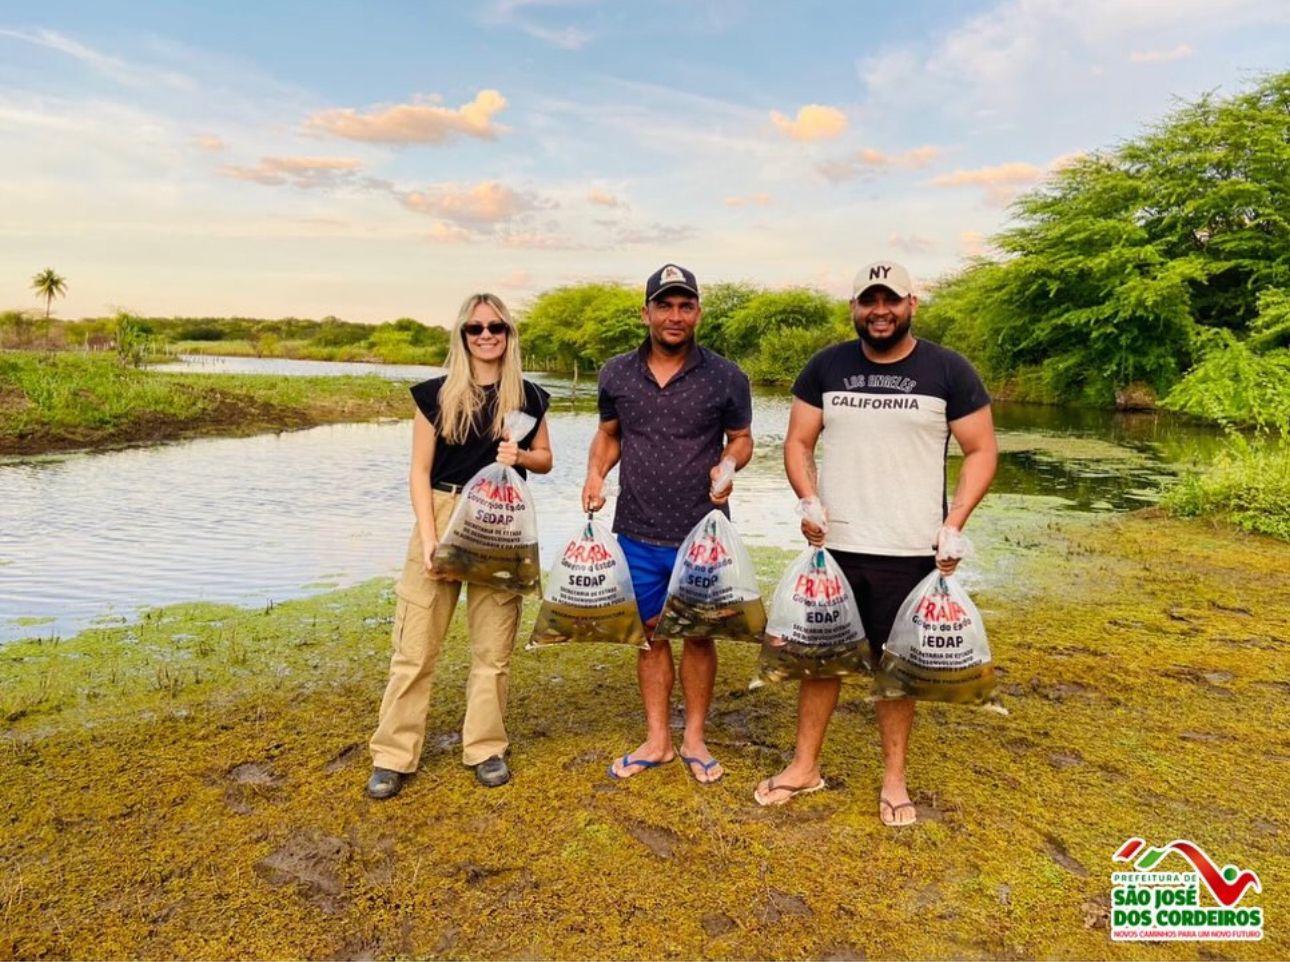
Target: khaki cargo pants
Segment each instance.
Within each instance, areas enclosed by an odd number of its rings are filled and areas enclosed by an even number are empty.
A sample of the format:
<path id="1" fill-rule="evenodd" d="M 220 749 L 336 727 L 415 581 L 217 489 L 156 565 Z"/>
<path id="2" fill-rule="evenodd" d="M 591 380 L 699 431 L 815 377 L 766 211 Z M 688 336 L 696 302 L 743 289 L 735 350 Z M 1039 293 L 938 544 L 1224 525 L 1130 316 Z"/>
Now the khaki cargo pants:
<path id="1" fill-rule="evenodd" d="M 423 569 L 421 536 L 414 526 L 402 575 L 396 587 L 397 603 L 392 636 L 393 649 L 389 681 L 380 706 L 378 726 L 369 744 L 374 766 L 409 774 L 417 769 L 424 742 L 435 666 L 460 593 L 461 582 L 431 579 Z M 507 698 L 510 659 L 521 613 L 522 599 L 519 594 L 482 585 L 467 584 L 467 612 L 471 661 L 466 690 L 466 705 L 462 736 L 462 763 L 471 767 L 506 750 L 508 741 L 503 719 Z M 443 536 L 458 496 L 434 490 L 433 503 L 437 536 Z"/>

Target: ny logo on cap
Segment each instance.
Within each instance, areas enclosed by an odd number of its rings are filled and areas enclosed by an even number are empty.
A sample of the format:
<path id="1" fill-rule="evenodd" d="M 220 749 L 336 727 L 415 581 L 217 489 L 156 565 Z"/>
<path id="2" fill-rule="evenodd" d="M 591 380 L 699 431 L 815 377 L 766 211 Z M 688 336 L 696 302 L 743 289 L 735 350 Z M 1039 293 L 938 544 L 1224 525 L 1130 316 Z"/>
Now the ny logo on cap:
<path id="1" fill-rule="evenodd" d="M 869 275 L 869 280 L 882 279 L 887 279 L 891 268 L 890 265 L 876 265 L 870 268 Z"/>
<path id="2" fill-rule="evenodd" d="M 680 268 L 674 265 L 669 264 L 664 267 L 661 273 L 660 281 L 664 283 L 670 282 L 685 281 L 684 275 Z"/>

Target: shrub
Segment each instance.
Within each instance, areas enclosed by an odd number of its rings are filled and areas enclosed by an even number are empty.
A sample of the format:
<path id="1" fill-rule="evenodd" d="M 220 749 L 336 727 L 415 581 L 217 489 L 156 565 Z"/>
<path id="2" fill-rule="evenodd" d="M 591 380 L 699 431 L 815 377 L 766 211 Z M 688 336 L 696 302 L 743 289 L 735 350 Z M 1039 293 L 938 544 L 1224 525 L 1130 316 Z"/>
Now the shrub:
<path id="1" fill-rule="evenodd" d="M 1243 530 L 1290 540 L 1290 442 L 1282 438 L 1250 443 L 1239 436 L 1234 436 L 1223 453 L 1208 467 L 1186 476 L 1165 492 L 1162 503 L 1171 513 L 1186 517 L 1207 516 L 1230 522 Z"/>
<path id="2" fill-rule="evenodd" d="M 115 342 L 117 355 L 120 362 L 133 367 L 141 367 L 148 356 L 151 338 L 149 328 L 136 317 L 125 312 L 120 312 L 116 315 Z"/>

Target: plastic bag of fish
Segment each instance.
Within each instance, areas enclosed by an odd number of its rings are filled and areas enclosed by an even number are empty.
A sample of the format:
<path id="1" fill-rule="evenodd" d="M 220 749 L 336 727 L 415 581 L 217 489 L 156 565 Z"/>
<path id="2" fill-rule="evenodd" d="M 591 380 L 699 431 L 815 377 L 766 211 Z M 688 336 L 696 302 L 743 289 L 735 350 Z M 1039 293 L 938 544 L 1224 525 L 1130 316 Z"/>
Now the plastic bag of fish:
<path id="1" fill-rule="evenodd" d="M 699 638 L 737 640 L 759 643 L 766 624 L 766 614 L 750 556 L 729 519 L 719 510 L 713 509 L 694 527 L 680 546 L 670 580 L 666 602 L 653 636 L 661 638 Z"/>
<path id="2" fill-rule="evenodd" d="M 618 542 L 607 525 L 590 517 L 567 544 L 550 569 L 542 603 L 527 648 L 532 649 L 575 642 L 601 642 L 647 648 L 628 566 Z"/>
<path id="3" fill-rule="evenodd" d="M 995 673 L 988 641 L 980 613 L 956 576 L 933 571 L 910 592 L 899 611 L 884 650 L 873 691 L 877 698 L 911 697 L 918 700 L 970 704 L 1007 715 L 997 698 Z"/>
<path id="4" fill-rule="evenodd" d="M 433 562 L 436 573 L 445 578 L 532 594 L 540 593 L 540 572 L 537 526 L 533 500 L 524 480 L 514 468 L 496 462 L 480 470 L 465 485 L 445 532 L 434 551 Z M 513 439 L 523 438 L 532 431 L 537 421 L 530 415 L 516 411 L 506 414 L 506 434 Z"/>
<path id="5" fill-rule="evenodd" d="M 802 552 L 789 566 L 776 589 L 759 661 L 759 671 L 751 686 L 792 679 L 830 678 L 863 673 L 869 670 L 868 646 L 856 599 L 842 570 L 826 549 L 813 547 Z"/>

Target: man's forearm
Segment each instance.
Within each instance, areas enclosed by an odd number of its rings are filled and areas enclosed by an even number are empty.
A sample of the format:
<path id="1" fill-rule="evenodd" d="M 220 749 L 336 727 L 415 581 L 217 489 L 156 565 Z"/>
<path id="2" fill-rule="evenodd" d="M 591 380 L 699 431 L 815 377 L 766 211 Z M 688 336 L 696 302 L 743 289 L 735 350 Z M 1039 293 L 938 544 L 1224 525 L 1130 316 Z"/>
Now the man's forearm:
<path id="1" fill-rule="evenodd" d="M 734 463 L 736 470 L 741 469 L 750 462 L 753 450 L 753 441 L 751 435 L 741 435 L 729 439 L 722 452 L 722 460 L 729 459 Z"/>
<path id="2" fill-rule="evenodd" d="M 588 476 L 603 480 L 618 462 L 621 454 L 621 442 L 619 438 L 601 430 L 597 430 L 590 447 L 588 462 Z"/>
<path id="3" fill-rule="evenodd" d="M 962 529 L 975 508 L 985 496 L 993 479 L 998 459 L 989 451 L 976 451 L 964 457 L 955 491 L 945 523 L 954 527 Z"/>
<path id="4" fill-rule="evenodd" d="M 784 460 L 786 473 L 790 484 L 797 496 L 803 499 L 818 496 L 818 476 L 813 447 L 794 441 L 786 441 L 784 447 Z"/>

